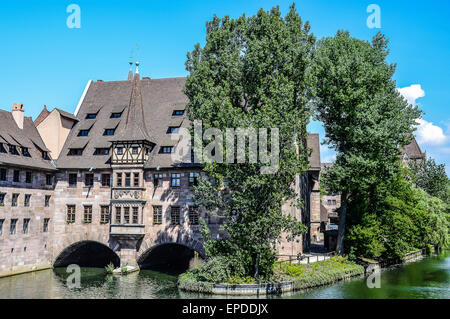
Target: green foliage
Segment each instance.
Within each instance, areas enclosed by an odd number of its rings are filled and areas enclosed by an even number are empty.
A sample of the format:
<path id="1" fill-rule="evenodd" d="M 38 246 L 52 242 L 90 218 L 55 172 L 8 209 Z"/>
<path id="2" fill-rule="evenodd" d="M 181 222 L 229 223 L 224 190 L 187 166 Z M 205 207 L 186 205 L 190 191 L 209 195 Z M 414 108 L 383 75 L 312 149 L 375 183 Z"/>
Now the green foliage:
<path id="1" fill-rule="evenodd" d="M 105 265 L 105 269 L 108 274 L 112 274 L 115 268 L 115 266 L 112 263 L 108 264 L 106 267 Z"/>
<path id="2" fill-rule="evenodd" d="M 431 196 L 422 190 L 416 188 L 400 174 L 390 183 L 384 186 L 389 193 L 380 203 L 376 212 L 367 213 L 369 202 L 366 198 L 357 203 L 352 202 L 350 206 L 348 223 L 349 229 L 346 239 L 346 245 L 353 247 L 352 254 L 370 258 L 391 258 L 400 259 L 406 254 L 417 249 L 427 248 L 431 246 L 442 248 L 448 245 L 450 224 L 447 219 L 446 206 L 440 199 Z"/>
<path id="3" fill-rule="evenodd" d="M 342 240 L 346 229 L 347 209 L 352 212 L 359 211 L 353 205 L 359 205 L 366 200 L 364 214 L 374 214 L 387 194 L 381 185 L 395 177 L 400 171 L 399 147 L 406 145 L 411 141 L 411 133 L 417 124 L 415 120 L 420 117 L 421 111 L 415 106 L 408 104 L 396 90 L 396 84 L 392 77 L 395 71 L 395 65 L 387 63 L 386 58 L 388 54 L 388 40 L 379 32 L 371 42 L 359 40 L 351 37 L 347 31 L 338 31 L 335 36 L 322 39 L 319 43 L 313 66 L 315 78 L 315 93 L 316 119 L 323 121 L 326 137 L 325 142 L 336 150 L 336 163 L 322 174 L 321 182 L 328 191 L 342 194 L 341 224 L 339 228 L 337 251 L 343 253 Z M 357 242 L 361 245 L 372 246 L 373 254 L 382 254 L 383 248 L 376 241 L 376 224 L 371 224 L 372 230 L 354 228 L 351 238 L 370 241 L 365 243 Z"/>
<path id="4" fill-rule="evenodd" d="M 350 277 L 364 274 L 364 267 L 349 261 L 345 258 L 337 256 L 324 261 L 321 261 L 306 265 L 302 264 L 281 263 L 280 265 L 275 267 L 275 276 L 280 280 L 294 281 L 294 288 L 297 290 L 309 288 L 333 283 Z"/>
<path id="5" fill-rule="evenodd" d="M 301 205 L 299 195 L 292 186 L 297 175 L 306 172 L 308 166 L 306 140 L 306 127 L 311 113 L 308 104 L 310 97 L 310 67 L 315 41 L 308 22 L 303 23 L 293 6 L 284 18 L 278 7 L 268 11 L 261 10 L 255 15 L 250 17 L 242 16 L 236 19 L 214 17 L 207 25 L 206 43 L 203 49 L 198 43 L 192 52 L 188 53 L 186 67 L 189 72 L 184 91 L 189 99 L 187 108 L 190 120 L 202 120 L 203 129 L 217 128 L 225 132 L 227 128 L 279 129 L 279 168 L 271 174 L 261 174 L 267 163 L 217 163 L 203 162 L 204 170 L 210 179 L 201 180 L 195 190 L 194 200 L 199 207 L 207 210 L 209 214 L 220 214 L 226 222 L 224 228 L 230 237 L 222 241 L 211 240 L 206 243 L 207 256 L 224 256 L 231 260 L 239 261 L 239 266 L 245 268 L 241 276 L 270 277 L 275 259 L 275 246 L 284 232 L 289 240 L 294 240 L 307 230 L 298 220 L 281 214 L 282 205 L 288 202 L 297 207 Z M 248 149 L 229 149 L 224 145 L 223 156 L 241 154 L 249 159 Z M 204 148 L 210 141 L 202 141 Z M 271 145 L 271 136 L 267 142 Z M 275 148 L 269 151 L 276 153 Z"/>
<path id="6" fill-rule="evenodd" d="M 419 161 L 411 162 L 410 166 L 413 173 L 414 178 L 413 180 L 417 186 L 421 188 L 425 191 L 430 195 L 438 198 L 442 200 L 447 206 L 447 212 L 450 212 L 450 181 L 447 176 L 444 164 L 436 164 L 435 160 L 431 158 L 428 158 L 423 161 Z"/>

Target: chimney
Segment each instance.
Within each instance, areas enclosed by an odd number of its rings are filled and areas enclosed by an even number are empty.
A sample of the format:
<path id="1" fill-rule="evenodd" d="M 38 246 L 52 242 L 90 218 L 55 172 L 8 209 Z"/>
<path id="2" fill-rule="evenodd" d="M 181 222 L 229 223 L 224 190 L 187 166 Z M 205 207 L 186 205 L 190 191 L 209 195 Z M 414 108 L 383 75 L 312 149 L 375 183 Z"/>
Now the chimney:
<path id="1" fill-rule="evenodd" d="M 23 129 L 24 121 L 24 105 L 20 103 L 16 104 L 13 104 L 12 111 L 12 115 L 17 125 L 21 130 Z"/>

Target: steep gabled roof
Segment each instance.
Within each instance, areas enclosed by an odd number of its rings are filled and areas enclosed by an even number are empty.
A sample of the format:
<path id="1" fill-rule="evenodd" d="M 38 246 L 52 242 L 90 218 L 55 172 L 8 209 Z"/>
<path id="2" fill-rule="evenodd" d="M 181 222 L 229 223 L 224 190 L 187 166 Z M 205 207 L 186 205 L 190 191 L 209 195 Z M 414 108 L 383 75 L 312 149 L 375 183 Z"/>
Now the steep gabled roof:
<path id="1" fill-rule="evenodd" d="M 134 120 L 143 122 L 138 126 L 145 127 L 147 133 L 131 130 L 131 138 L 144 139 L 156 144 L 145 167 L 151 168 L 160 166 L 168 168 L 182 166 L 187 164 L 178 164 L 172 161 L 171 154 L 159 154 L 160 146 L 170 146 L 175 145 L 177 141 L 172 141 L 167 133 L 167 129 L 174 120 L 180 122 L 182 127 L 189 128 L 190 124 L 188 120 L 180 121 L 180 117 L 172 117 L 173 110 L 184 109 L 188 101 L 183 91 L 185 78 L 177 78 L 155 79 L 144 78 L 139 80 L 139 88 L 134 87 L 136 81 L 112 81 L 108 82 L 98 81 L 91 84 L 77 115 L 80 120 L 73 128 L 68 137 L 57 162 L 58 168 L 73 168 L 88 169 L 92 167 L 99 169 L 110 167 L 109 160 L 111 155 L 94 155 L 95 149 L 111 147 L 111 140 L 122 139 L 121 135 L 130 132 L 125 126 L 133 126 Z M 85 146 L 82 156 L 67 156 L 71 145 L 77 145 L 77 141 L 90 141 Z M 77 137 L 79 130 L 91 121 L 93 124 L 87 137 Z M 142 102 L 143 116 L 138 117 L 140 110 L 138 94 L 133 95 L 132 90 L 140 89 Z M 114 136 L 104 136 L 105 129 L 115 128 L 116 132 Z M 95 120 L 87 120 L 85 116 L 93 111 L 97 111 Z M 137 112 L 131 111 L 128 122 L 129 105 L 137 106 Z M 115 119 L 111 119 L 111 113 L 122 113 L 122 117 Z"/>
<path id="2" fill-rule="evenodd" d="M 407 154 L 408 158 L 413 159 L 424 159 L 425 157 L 425 153 L 422 152 L 414 136 L 411 142 L 411 143 L 405 146 L 401 149 L 402 154 Z"/>
<path id="3" fill-rule="evenodd" d="M 4 142 L 15 145 L 19 147 L 27 147 L 31 157 L 23 156 L 18 148 L 19 155 L 10 154 L 7 145 L 5 145 L 7 153 L 0 153 L 0 162 L 8 165 L 19 166 L 32 169 L 41 169 L 54 171 L 55 167 L 51 164 L 50 160 L 44 160 L 42 157 L 42 151 L 48 151 L 31 118 L 32 117 L 24 117 L 24 125 L 22 131 L 17 125 L 11 113 L 0 109 L 0 135 L 1 137 L 0 142 L 4 144 Z"/>
<path id="4" fill-rule="evenodd" d="M 110 140 L 115 142 L 120 141 L 144 141 L 151 142 L 152 139 L 148 133 L 145 121 L 145 115 L 142 96 L 141 88 L 140 77 L 137 72 L 134 77 L 130 99 L 126 113 L 126 117 L 124 120 L 124 127 Z M 116 111 L 115 109 L 112 111 Z"/>
<path id="5" fill-rule="evenodd" d="M 51 112 L 47 109 L 46 105 L 44 105 L 44 107 L 40 114 L 38 116 L 35 120 L 34 123 L 36 127 L 46 119 Z"/>
<path id="6" fill-rule="evenodd" d="M 310 166 L 310 170 L 320 170 L 321 168 L 320 155 L 320 149 L 319 134 L 315 133 L 309 133 L 307 139 L 307 147 L 313 150 L 312 151 L 312 152 L 308 159 Z"/>

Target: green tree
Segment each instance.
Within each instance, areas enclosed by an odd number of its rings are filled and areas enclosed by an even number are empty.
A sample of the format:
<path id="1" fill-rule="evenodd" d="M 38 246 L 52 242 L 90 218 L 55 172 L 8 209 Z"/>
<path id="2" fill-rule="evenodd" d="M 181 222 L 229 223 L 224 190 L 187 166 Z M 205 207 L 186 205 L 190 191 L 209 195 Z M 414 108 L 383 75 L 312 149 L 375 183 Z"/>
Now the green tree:
<path id="1" fill-rule="evenodd" d="M 380 186 L 397 174 L 400 168 L 399 161 L 399 147 L 410 142 L 411 138 L 407 133 L 411 132 L 421 113 L 416 106 L 409 105 L 397 92 L 392 77 L 395 71 L 395 66 L 386 62 L 388 40 L 379 32 L 371 42 L 353 39 L 347 31 L 338 31 L 334 37 L 325 38 L 319 42 L 313 68 L 316 80 L 316 118 L 324 123 L 326 140 L 337 152 L 336 164 L 325 172 L 321 181 L 331 192 L 340 192 L 342 197 L 341 201 L 340 220 L 337 249 L 339 253 L 343 252 L 347 210 L 350 197 L 359 198 L 363 197 L 367 199 L 367 213 L 374 212 L 386 194 Z"/>
<path id="2" fill-rule="evenodd" d="M 310 82 L 309 67 L 311 63 L 315 40 L 308 23 L 303 23 L 293 6 L 284 18 L 277 7 L 265 12 L 262 8 L 256 15 L 250 17 L 242 16 L 236 19 L 215 17 L 206 24 L 206 44 L 202 48 L 198 43 L 192 52 L 188 53 L 186 65 L 189 74 L 185 87 L 185 93 L 189 99 L 188 113 L 191 120 L 202 120 L 203 129 L 218 128 L 224 132 L 228 128 L 279 128 L 279 169 L 271 174 L 260 174 L 264 163 L 222 163 L 203 161 L 204 169 L 209 178 L 201 180 L 199 186 L 195 188 L 195 202 L 212 214 L 216 214 L 225 219 L 225 229 L 229 236 L 227 241 L 208 243 L 207 248 L 211 255 L 230 255 L 245 266 L 244 276 L 266 277 L 271 275 L 275 256 L 275 247 L 283 234 L 292 241 L 307 230 L 294 216 L 282 215 L 282 205 L 287 202 L 299 207 L 299 195 L 294 186 L 296 176 L 307 170 L 306 126 L 311 113 L 308 107 Z M 223 150 L 224 157 L 241 152 L 248 158 L 248 150 L 229 148 L 225 146 Z M 208 141 L 202 141 L 205 147 Z"/>
<path id="3" fill-rule="evenodd" d="M 444 164 L 436 164 L 435 160 L 429 157 L 423 161 L 419 161 L 411 163 L 411 170 L 414 175 L 414 180 L 416 185 L 426 191 L 427 193 L 440 199 L 449 205 L 450 205 L 450 183 L 446 173 Z"/>

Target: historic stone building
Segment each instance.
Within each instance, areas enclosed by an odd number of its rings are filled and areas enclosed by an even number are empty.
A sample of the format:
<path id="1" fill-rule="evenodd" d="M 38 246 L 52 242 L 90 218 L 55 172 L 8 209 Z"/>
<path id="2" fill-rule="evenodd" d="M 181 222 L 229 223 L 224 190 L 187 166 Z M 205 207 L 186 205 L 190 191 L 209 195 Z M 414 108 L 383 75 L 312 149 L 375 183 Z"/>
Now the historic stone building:
<path id="1" fill-rule="evenodd" d="M 104 266 L 107 259 L 117 265 L 133 265 L 143 267 L 156 267 L 180 262 L 180 256 L 187 260 L 196 254 L 204 255 L 199 223 L 199 217 L 204 217 L 215 238 L 220 238 L 224 235 L 220 227 L 222 222 L 218 217 L 205 215 L 196 208 L 192 199 L 192 187 L 202 173 L 200 165 L 175 161 L 172 155 L 176 152 L 178 141 L 173 138 L 180 128 L 190 128 L 185 112 L 187 98 L 183 93 L 185 78 L 152 79 L 145 77 L 141 79 L 137 68 L 136 74 L 130 73 L 126 81 L 90 81 L 74 115 L 58 109 L 49 112 L 45 107 L 34 123 L 23 115 L 23 105 L 14 105 L 12 112 L 0 111 L 0 169 L 0 276 L 54 266 L 63 266 L 74 263 L 79 265 Z M 313 151 L 310 157 L 311 169 L 297 180 L 294 186 L 304 199 L 306 205 L 301 211 L 286 204 L 282 210 L 311 226 L 311 232 L 294 243 L 282 242 L 278 248 L 281 255 L 295 255 L 307 249 L 320 221 L 320 189 L 319 185 L 320 159 L 318 134 L 310 134 L 307 143 Z M 13 153 L 14 146 L 19 154 Z"/>

